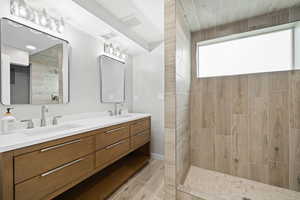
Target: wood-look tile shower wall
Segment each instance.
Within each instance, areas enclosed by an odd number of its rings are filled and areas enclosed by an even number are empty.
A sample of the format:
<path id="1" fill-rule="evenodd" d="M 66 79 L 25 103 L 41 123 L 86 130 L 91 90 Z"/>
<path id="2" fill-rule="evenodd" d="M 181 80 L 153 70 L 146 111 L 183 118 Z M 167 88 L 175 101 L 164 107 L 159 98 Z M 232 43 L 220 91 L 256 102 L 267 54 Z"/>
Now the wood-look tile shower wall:
<path id="1" fill-rule="evenodd" d="M 300 71 L 279 72 L 199 79 L 196 76 L 196 42 L 232 34 L 295 21 L 300 19 L 300 8 L 292 8 L 273 13 L 202 31 L 192 33 L 192 80 L 191 103 L 191 161 L 193 165 L 208 169 L 226 173 L 270 184 L 300 191 L 300 185 L 297 180 L 300 175 Z"/>
<path id="2" fill-rule="evenodd" d="M 190 166 L 190 102 L 191 80 L 191 34 L 184 18 L 183 11 L 178 0 L 165 0 L 165 81 L 165 199 L 176 199 L 177 189 L 177 185 L 181 183 L 184 179 Z"/>

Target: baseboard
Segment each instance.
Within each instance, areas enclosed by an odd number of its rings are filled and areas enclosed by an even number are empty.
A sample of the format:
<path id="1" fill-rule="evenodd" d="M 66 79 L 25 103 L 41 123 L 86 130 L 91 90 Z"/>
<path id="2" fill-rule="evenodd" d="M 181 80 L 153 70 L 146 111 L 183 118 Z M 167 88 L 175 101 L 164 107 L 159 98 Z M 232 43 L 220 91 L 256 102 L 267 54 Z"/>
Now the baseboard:
<path id="1" fill-rule="evenodd" d="M 164 160 L 164 155 L 155 153 L 151 153 L 151 158 L 158 160 Z"/>

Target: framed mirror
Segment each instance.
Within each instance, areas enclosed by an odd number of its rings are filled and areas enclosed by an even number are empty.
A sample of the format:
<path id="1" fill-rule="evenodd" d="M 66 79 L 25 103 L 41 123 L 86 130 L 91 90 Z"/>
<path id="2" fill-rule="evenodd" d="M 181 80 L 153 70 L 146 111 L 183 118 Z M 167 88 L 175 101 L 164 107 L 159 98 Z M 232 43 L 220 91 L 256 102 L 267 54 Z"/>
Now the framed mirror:
<path id="1" fill-rule="evenodd" d="M 101 102 L 104 103 L 124 103 L 125 99 L 125 63 L 105 55 L 101 55 L 103 56 L 100 56 L 100 63 L 101 89 Z"/>
<path id="2" fill-rule="evenodd" d="M 1 21 L 1 101 L 4 105 L 27 104 L 32 104 L 36 105 L 43 104 L 65 104 L 69 102 L 69 45 L 68 41 L 61 39 L 6 18 L 2 18 Z"/>

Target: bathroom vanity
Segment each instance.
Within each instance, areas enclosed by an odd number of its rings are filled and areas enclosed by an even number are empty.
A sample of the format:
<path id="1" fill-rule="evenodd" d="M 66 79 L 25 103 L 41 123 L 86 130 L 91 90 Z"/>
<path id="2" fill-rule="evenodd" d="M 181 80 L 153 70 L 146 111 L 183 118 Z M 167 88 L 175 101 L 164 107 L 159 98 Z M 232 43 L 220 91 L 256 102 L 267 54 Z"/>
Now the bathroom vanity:
<path id="1" fill-rule="evenodd" d="M 150 154 L 151 116 L 142 114 L 131 114 L 127 116 L 104 117 L 96 119 L 82 120 L 76 123 L 77 126 L 69 124 L 60 125 L 51 129 L 43 128 L 34 129 L 31 131 L 25 130 L 23 132 L 0 136 L 0 200 L 25 200 L 52 199 L 95 174 L 101 174 L 97 180 L 100 187 L 99 192 L 100 198 L 105 198 L 108 196 L 148 162 L 150 158 Z"/>

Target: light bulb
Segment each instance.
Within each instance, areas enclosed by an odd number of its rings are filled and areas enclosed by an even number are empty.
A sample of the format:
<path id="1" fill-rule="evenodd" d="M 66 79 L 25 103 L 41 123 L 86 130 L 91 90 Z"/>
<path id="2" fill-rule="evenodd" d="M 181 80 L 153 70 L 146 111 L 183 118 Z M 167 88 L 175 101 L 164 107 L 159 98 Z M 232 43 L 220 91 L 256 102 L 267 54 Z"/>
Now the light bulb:
<path id="1" fill-rule="evenodd" d="M 63 33 L 65 24 L 63 17 L 62 19 L 61 17 L 60 22 L 58 22 L 58 31 L 59 33 Z"/>
<path id="2" fill-rule="evenodd" d="M 112 55 L 114 52 L 114 48 L 112 44 L 110 44 L 109 47 L 109 53 Z"/>
<path id="3" fill-rule="evenodd" d="M 25 18 L 29 17 L 28 16 L 28 12 L 26 8 L 27 7 L 21 6 L 19 8 L 19 16 Z"/>
<path id="4" fill-rule="evenodd" d="M 58 28 L 58 32 L 61 33 L 63 33 L 64 29 L 64 26 L 61 24 L 59 24 Z"/>
<path id="5" fill-rule="evenodd" d="M 35 22 L 35 17 L 33 9 L 29 7 L 27 7 L 28 16 L 27 19 L 33 22 Z"/>
<path id="6" fill-rule="evenodd" d="M 19 16 L 24 18 L 28 18 L 28 14 L 29 15 L 26 2 L 24 0 L 20 0 L 19 3 Z"/>
<path id="7" fill-rule="evenodd" d="M 41 25 L 44 26 L 48 25 L 47 24 L 47 20 L 45 16 L 41 16 L 40 20 L 39 20 Z"/>
<path id="8" fill-rule="evenodd" d="M 57 31 L 57 24 L 56 20 L 52 18 L 51 20 L 50 18 L 50 24 L 51 30 L 55 31 L 56 29 Z"/>
<path id="9" fill-rule="evenodd" d="M 47 26 L 48 24 L 48 18 L 47 13 L 45 9 L 43 9 L 43 11 L 41 15 L 40 16 L 40 20 L 39 20 L 41 25 L 43 26 Z"/>
<path id="10" fill-rule="evenodd" d="M 17 1 L 16 0 L 12 0 L 11 3 L 10 7 L 10 11 L 12 15 L 19 16 L 19 5 Z"/>
<path id="11" fill-rule="evenodd" d="M 39 15 L 37 11 L 34 11 L 33 14 L 34 17 L 34 21 L 36 24 L 40 24 Z"/>
<path id="12" fill-rule="evenodd" d="M 120 50 L 121 49 L 117 48 L 115 53 L 117 57 L 119 57 L 121 53 L 120 54 Z"/>

